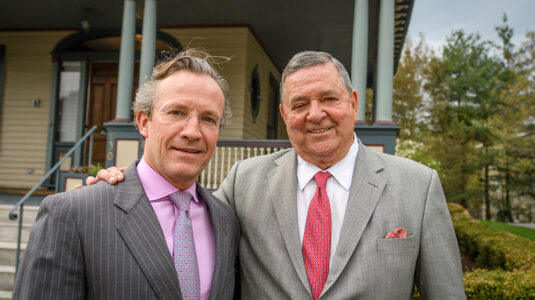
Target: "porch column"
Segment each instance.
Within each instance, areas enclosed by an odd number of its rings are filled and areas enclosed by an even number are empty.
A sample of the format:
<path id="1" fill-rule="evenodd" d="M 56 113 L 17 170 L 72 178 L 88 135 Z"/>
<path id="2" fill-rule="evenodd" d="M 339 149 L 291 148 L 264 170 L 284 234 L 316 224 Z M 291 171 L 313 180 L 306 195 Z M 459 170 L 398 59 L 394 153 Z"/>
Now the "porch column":
<path id="1" fill-rule="evenodd" d="M 124 4 L 122 25 L 120 54 L 119 63 L 119 71 L 118 76 L 116 114 L 114 121 L 130 121 L 130 110 L 132 95 L 134 73 L 135 51 L 136 3 L 134 0 L 125 0 Z"/>
<path id="2" fill-rule="evenodd" d="M 142 42 L 140 66 L 139 79 L 139 86 L 140 86 L 151 78 L 153 68 L 155 61 L 156 40 L 157 18 L 157 4 L 156 0 L 145 0 L 142 33 Z"/>
<path id="3" fill-rule="evenodd" d="M 351 71 L 353 88 L 358 92 L 358 108 L 357 123 L 365 123 L 366 97 L 367 70 L 368 44 L 368 0 L 355 0 L 354 10 L 352 48 L 352 60 Z"/>
<path id="4" fill-rule="evenodd" d="M 375 119 L 374 124 L 392 124 L 392 100 L 394 61 L 394 17 L 395 5 L 394 0 L 380 0 L 378 44 L 378 53 L 375 91 L 376 95 L 375 110 Z"/>

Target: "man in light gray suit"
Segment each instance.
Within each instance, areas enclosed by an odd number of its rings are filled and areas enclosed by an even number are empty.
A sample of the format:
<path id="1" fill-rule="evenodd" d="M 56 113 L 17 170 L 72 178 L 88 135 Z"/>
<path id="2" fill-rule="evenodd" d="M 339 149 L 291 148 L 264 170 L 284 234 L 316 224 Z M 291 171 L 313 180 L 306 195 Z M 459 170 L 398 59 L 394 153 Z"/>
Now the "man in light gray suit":
<path id="1" fill-rule="evenodd" d="M 284 70 L 281 82 L 281 111 L 293 149 L 248 159 L 235 164 L 215 195 L 234 209 L 240 221 L 241 235 L 239 250 L 240 288 L 242 299 L 411 299 L 416 285 L 423 299 L 465 299 L 458 246 L 442 188 L 436 171 L 404 158 L 378 153 L 367 148 L 355 137 L 354 130 L 358 107 L 357 93 L 352 89 L 348 73 L 340 62 L 327 53 L 307 51 L 294 56 Z M 110 174 L 103 174 L 102 178 L 108 178 Z"/>
<path id="2" fill-rule="evenodd" d="M 239 236 L 239 226 L 236 216 L 227 205 L 216 199 L 195 182 L 207 164 L 216 145 L 219 129 L 230 117 L 229 101 L 224 96 L 227 86 L 226 82 L 214 69 L 207 54 L 190 48 L 156 67 L 151 80 L 139 88 L 134 106 L 137 126 L 145 139 L 143 158 L 126 169 L 123 182 L 113 185 L 102 183 L 45 198 L 40 208 L 17 276 L 13 295 L 13 299 L 232 299 L 234 294 L 235 268 Z"/>

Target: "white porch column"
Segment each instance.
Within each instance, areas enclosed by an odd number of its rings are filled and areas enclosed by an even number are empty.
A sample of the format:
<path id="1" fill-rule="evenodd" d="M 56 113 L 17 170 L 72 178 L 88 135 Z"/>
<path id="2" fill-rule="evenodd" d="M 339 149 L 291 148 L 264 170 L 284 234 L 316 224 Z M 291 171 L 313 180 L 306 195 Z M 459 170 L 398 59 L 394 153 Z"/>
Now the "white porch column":
<path id="1" fill-rule="evenodd" d="M 155 62 L 155 57 L 157 22 L 157 0 L 145 0 L 142 33 L 142 42 L 139 77 L 139 86 L 140 86 L 151 78 L 152 72 Z"/>
<path id="2" fill-rule="evenodd" d="M 124 4 L 122 25 L 120 54 L 117 93 L 116 115 L 114 121 L 130 121 L 130 111 L 132 95 L 134 72 L 135 52 L 136 2 L 133 0 L 125 0 Z"/>
<path id="3" fill-rule="evenodd" d="M 375 94 L 376 92 L 375 113 L 375 120 L 374 124 L 392 124 L 392 100 L 394 61 L 394 32 L 395 4 L 394 0 L 380 0 L 379 24 L 378 45 L 378 52 Z"/>
<path id="4" fill-rule="evenodd" d="M 358 105 L 358 109 L 357 122 L 361 123 L 365 123 L 366 97 L 367 70 L 368 46 L 368 16 L 369 12 L 368 5 L 368 0 L 355 0 L 353 26 L 352 49 L 352 62 L 351 66 L 352 82 L 353 88 L 357 91 L 359 100 Z"/>

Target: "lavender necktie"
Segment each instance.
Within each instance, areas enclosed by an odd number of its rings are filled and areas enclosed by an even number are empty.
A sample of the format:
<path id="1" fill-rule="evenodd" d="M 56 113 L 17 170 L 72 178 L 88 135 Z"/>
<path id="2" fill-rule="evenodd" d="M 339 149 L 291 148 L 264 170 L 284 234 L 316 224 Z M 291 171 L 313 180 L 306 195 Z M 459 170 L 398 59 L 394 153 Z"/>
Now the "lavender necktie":
<path id="1" fill-rule="evenodd" d="M 183 191 L 178 191 L 170 195 L 170 198 L 179 210 L 174 229 L 173 250 L 173 258 L 180 286 L 183 299 L 200 299 L 200 280 L 191 221 L 189 214 L 189 210 L 192 196 L 189 192 Z"/>

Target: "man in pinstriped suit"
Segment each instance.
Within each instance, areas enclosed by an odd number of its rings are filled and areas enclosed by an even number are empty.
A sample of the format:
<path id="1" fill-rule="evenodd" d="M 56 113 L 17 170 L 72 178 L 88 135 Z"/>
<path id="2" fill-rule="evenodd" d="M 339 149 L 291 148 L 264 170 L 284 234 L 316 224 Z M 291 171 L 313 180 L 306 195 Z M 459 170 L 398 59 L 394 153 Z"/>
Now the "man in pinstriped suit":
<path id="1" fill-rule="evenodd" d="M 35 223 L 15 283 L 13 299 L 230 299 L 234 296 L 235 266 L 239 235 L 238 220 L 229 206 L 216 199 L 196 182 L 201 171 L 205 168 L 216 145 L 220 127 L 230 119 L 230 106 L 224 95 L 227 88 L 226 81 L 212 68 L 211 59 L 205 52 L 189 49 L 156 67 L 151 80 L 143 85 L 137 93 L 134 108 L 136 123 L 145 140 L 143 158 L 129 167 L 124 174 L 125 180 L 117 185 L 99 184 L 47 197 L 42 204 Z M 188 195 L 189 207 L 185 214 L 193 237 L 189 244 L 193 254 L 187 257 L 198 273 L 194 279 L 193 291 L 177 278 L 182 276 L 180 263 L 173 263 L 173 256 L 181 246 L 176 241 L 178 235 L 174 230 L 181 210 L 170 199 L 170 194 Z"/>

